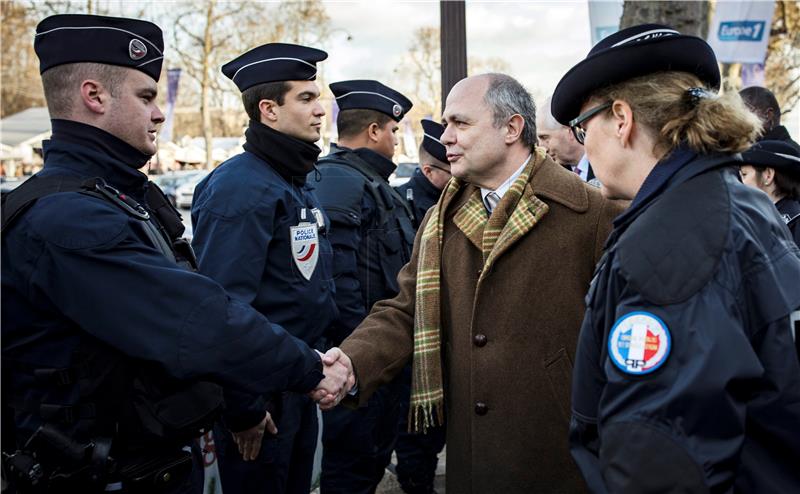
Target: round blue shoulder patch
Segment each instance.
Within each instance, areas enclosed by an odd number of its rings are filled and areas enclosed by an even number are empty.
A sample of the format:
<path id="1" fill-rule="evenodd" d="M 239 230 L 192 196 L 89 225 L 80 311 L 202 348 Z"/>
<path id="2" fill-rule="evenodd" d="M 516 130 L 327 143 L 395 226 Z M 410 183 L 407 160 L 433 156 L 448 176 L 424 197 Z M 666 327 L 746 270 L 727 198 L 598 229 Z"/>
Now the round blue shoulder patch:
<path id="1" fill-rule="evenodd" d="M 610 333 L 608 341 L 608 351 L 611 361 L 623 372 L 633 375 L 642 375 L 652 372 L 660 367 L 668 358 L 671 348 L 671 335 L 666 325 L 660 318 L 649 312 L 638 311 L 626 314 L 617 320 Z"/>

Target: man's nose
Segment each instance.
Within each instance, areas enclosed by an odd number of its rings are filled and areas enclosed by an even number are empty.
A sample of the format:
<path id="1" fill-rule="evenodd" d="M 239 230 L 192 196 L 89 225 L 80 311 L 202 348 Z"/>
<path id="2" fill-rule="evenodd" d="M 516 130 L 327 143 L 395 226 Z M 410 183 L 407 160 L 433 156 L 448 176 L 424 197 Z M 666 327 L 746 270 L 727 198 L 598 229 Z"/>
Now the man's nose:
<path id="1" fill-rule="evenodd" d="M 165 118 L 164 114 L 162 112 L 158 106 L 156 106 L 154 111 L 151 116 L 151 121 L 152 121 L 159 124 L 164 122 Z"/>

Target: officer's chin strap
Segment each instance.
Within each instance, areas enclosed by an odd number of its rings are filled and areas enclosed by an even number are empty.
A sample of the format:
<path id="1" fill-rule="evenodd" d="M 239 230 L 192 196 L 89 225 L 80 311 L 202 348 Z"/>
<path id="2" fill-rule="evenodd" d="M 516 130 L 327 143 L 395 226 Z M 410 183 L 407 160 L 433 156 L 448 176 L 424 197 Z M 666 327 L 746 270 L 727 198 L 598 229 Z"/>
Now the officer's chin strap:
<path id="1" fill-rule="evenodd" d="M 312 165 L 314 172 L 315 181 L 318 182 L 320 182 L 322 178 L 322 177 L 321 173 L 317 167 L 316 163 Z"/>

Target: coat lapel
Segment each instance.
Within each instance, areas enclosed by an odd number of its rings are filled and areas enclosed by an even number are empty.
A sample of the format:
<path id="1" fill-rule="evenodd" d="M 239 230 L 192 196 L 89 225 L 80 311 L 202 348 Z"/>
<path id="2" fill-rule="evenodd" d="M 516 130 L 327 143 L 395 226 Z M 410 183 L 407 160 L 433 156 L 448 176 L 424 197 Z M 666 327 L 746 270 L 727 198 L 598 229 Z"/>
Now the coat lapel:
<path id="1" fill-rule="evenodd" d="M 482 246 L 484 230 L 487 223 L 487 213 L 481 199 L 480 188 L 473 187 L 469 198 L 464 205 L 459 208 L 453 218 L 454 223 L 474 245 L 477 249 L 482 250 Z"/>
<path id="2" fill-rule="evenodd" d="M 513 245 L 531 230 L 535 225 L 547 212 L 549 208 L 547 204 L 542 201 L 535 196 L 530 181 L 526 186 L 522 197 L 508 219 L 487 260 L 487 266 L 493 263 Z"/>

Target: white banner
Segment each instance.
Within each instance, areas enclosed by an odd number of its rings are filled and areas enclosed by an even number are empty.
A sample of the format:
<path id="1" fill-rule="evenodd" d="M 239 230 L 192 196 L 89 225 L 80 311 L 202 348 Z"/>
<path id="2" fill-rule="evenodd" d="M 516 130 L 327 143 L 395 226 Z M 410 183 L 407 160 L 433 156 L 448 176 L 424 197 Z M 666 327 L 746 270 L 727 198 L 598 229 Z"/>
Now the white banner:
<path id="1" fill-rule="evenodd" d="M 764 63 L 774 10 L 774 0 L 764 1 L 718 0 L 710 30 L 708 42 L 714 50 L 719 62 L 728 63 L 748 63 L 759 64 Z"/>
<path id="2" fill-rule="evenodd" d="M 618 31 L 623 10 L 623 1 L 619 0 L 589 0 L 588 3 L 592 46 L 596 45 L 602 39 Z"/>

